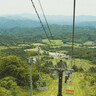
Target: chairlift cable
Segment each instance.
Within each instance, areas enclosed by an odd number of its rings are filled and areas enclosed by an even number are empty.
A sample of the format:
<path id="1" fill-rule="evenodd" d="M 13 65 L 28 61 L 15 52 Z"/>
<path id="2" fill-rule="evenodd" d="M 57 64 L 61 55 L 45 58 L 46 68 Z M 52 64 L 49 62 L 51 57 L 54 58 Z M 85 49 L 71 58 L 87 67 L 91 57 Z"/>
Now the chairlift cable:
<path id="1" fill-rule="evenodd" d="M 43 29 L 49 42 L 53 49 L 53 45 L 47 34 L 47 32 L 43 24 L 38 12 L 34 3 L 33 0 L 31 0 L 33 6 L 37 15 Z M 46 17 L 44 11 L 40 0 L 38 0 L 40 7 L 42 11 L 43 15 L 44 18 L 48 29 L 50 33 L 52 40 L 53 38 L 54 43 L 55 43 L 52 33 L 52 32 L 49 25 Z"/>
<path id="2" fill-rule="evenodd" d="M 73 59 L 74 49 L 74 44 L 75 32 L 75 16 L 76 4 L 76 0 L 74 0 L 73 11 L 73 24 L 72 28 L 73 26 L 72 31 L 72 55 L 71 53 Z"/>
<path id="3" fill-rule="evenodd" d="M 48 36 L 45 28 L 40 17 L 38 12 L 33 1 L 34 0 L 31 0 L 31 2 L 36 13 L 40 23 L 43 29 L 48 40 L 51 46 L 52 46 L 51 42 Z"/>
<path id="4" fill-rule="evenodd" d="M 70 58 L 70 62 L 68 66 L 70 65 L 70 68 L 72 68 L 73 58 L 74 58 L 74 38 L 75 36 L 74 35 L 75 35 L 75 10 L 76 10 L 76 0 L 73 1 L 73 25 L 72 25 L 72 47 L 71 47 L 72 49 L 71 49 L 71 58 Z M 68 73 L 70 77 L 70 73 L 72 73 L 72 71 L 70 71 Z M 76 62 L 74 61 L 74 63 Z M 71 70 L 72 70 L 72 69 Z M 68 79 L 67 80 L 68 80 Z"/>
<path id="5" fill-rule="evenodd" d="M 52 39 L 54 40 L 51 29 L 50 28 L 45 14 L 40 0 L 38 0 L 39 4 L 43 14 L 43 16 L 45 20 L 47 27 L 50 33 Z"/>
<path id="6" fill-rule="evenodd" d="M 75 17 L 76 12 L 75 14 L 76 10 L 76 0 L 74 0 L 73 7 L 73 20 L 72 33 L 72 50 L 71 55 L 73 60 L 74 56 L 74 44 L 75 32 L 75 19 L 76 15 Z M 72 60 L 71 62 L 71 67 L 72 65 Z"/>

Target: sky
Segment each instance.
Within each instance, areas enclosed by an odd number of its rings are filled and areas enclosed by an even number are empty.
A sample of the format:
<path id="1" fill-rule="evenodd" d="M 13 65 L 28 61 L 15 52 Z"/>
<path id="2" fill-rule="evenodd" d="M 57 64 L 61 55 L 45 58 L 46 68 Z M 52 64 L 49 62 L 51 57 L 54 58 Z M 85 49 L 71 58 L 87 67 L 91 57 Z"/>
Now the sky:
<path id="1" fill-rule="evenodd" d="M 0 0 L 0 15 L 4 15 L 17 14 L 25 14 L 23 13 L 35 14 L 34 8 L 33 7 L 31 3 L 31 0 Z M 72 13 L 73 9 L 73 0 L 40 0 L 42 4 L 42 6 L 46 15 L 65 15 L 69 16 L 72 15 L 73 11 Z M 91 15 L 96 16 L 96 0 L 76 0 L 76 15 Z M 41 14 L 42 13 L 40 9 L 40 7 L 38 1 L 39 0 L 33 0 L 35 4 L 39 14 Z"/>

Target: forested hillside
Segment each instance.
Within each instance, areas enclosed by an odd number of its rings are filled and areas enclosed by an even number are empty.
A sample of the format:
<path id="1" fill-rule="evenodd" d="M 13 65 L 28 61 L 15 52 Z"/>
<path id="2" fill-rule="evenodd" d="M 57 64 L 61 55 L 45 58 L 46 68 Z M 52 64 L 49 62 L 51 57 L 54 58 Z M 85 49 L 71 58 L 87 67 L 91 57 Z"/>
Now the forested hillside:
<path id="1" fill-rule="evenodd" d="M 20 28 L 22 27 L 16 27 L 8 29 L 6 28 L 0 28 L 0 35 L 3 36 L 2 39 L 4 38 L 6 40 L 5 38 L 8 36 L 10 37 L 6 39 L 10 41 L 9 39 L 11 38 L 18 39 L 17 41 L 24 42 L 28 42 L 32 41 L 31 42 L 36 39 L 41 39 L 45 38 L 46 40 L 46 36 L 42 28 L 40 27 L 34 27 L 36 28 L 32 27 L 28 28 L 29 27 Z M 78 43 L 83 43 L 87 41 L 93 41 L 95 42 L 96 41 L 95 37 L 96 39 L 96 29 L 92 27 L 81 27 L 77 26 L 75 32 L 75 42 Z M 55 25 L 50 25 L 51 30 L 54 37 L 54 39 L 60 39 L 64 41 L 62 42 L 68 42 L 66 41 L 70 42 L 71 41 L 72 31 L 72 26 L 67 26 L 63 25 L 65 26 Z M 47 32 L 47 33 L 49 37 L 50 39 L 51 37 L 48 31 Z"/>

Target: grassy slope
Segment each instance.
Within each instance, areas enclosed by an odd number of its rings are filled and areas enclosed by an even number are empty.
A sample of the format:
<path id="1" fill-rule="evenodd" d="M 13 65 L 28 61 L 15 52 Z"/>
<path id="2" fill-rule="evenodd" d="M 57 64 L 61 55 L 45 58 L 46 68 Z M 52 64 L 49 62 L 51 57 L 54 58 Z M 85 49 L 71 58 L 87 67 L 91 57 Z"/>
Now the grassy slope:
<path id="1" fill-rule="evenodd" d="M 90 67 L 96 67 L 96 65 L 92 64 L 91 61 L 86 60 L 82 59 L 76 59 L 75 61 L 75 65 L 79 67 L 80 68 L 81 67 L 85 70 L 83 71 L 87 71 Z"/>
<path id="2" fill-rule="evenodd" d="M 67 94 L 65 94 L 65 90 L 67 89 L 67 86 L 73 86 L 69 88 L 74 88 L 72 87 L 76 88 L 73 90 L 75 91 L 73 96 L 86 96 L 86 92 L 85 94 L 84 90 L 82 90 L 79 83 L 79 80 L 78 75 L 79 77 L 78 73 L 74 73 L 73 75 L 74 77 L 74 81 L 73 79 L 74 83 L 73 84 L 75 85 L 70 85 L 66 84 L 68 85 L 64 84 L 63 85 L 62 95 L 65 96 L 71 96 Z M 58 86 L 58 83 L 55 82 L 55 80 L 51 80 L 49 85 L 49 89 L 46 91 L 35 91 L 35 92 L 34 96 L 57 96 L 58 88 L 57 90 Z"/>
<path id="3" fill-rule="evenodd" d="M 34 96 L 57 96 L 58 88 L 57 90 L 58 86 L 58 83 L 54 82 L 57 80 L 50 80 L 49 85 L 49 89 L 46 91 L 35 91 L 35 92 Z M 79 73 L 73 73 L 72 77 L 73 76 L 74 77 L 73 82 L 74 80 L 74 89 L 75 87 L 74 91 L 76 91 L 73 93 L 76 93 L 72 96 L 87 96 L 87 92 L 83 89 L 81 87 L 80 82 L 79 84 L 80 80 L 82 74 L 78 72 Z M 91 67 L 95 65 L 92 65 L 90 61 L 87 60 L 77 59 L 76 58 L 75 63 L 78 67 L 83 67 L 85 71 L 89 69 Z M 68 86 L 70 85 L 63 84 L 63 88 L 62 92 L 63 96 L 71 96 L 67 94 L 65 94 L 65 90 L 67 86 Z M 63 81 L 64 83 L 64 80 Z"/>

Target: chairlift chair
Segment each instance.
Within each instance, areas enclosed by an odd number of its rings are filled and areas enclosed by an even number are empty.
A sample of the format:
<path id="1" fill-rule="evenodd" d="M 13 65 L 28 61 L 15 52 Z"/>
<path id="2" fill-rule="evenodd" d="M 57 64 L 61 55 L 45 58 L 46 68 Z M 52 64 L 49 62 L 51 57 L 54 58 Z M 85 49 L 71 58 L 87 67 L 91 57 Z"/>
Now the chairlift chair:
<path id="1" fill-rule="evenodd" d="M 73 69 L 70 69 L 65 73 L 68 74 L 69 77 L 71 73 L 72 75 Z"/>
<path id="2" fill-rule="evenodd" d="M 65 82 L 66 84 L 70 76 L 71 72 L 70 70 L 68 71 L 66 71 L 65 74 Z"/>
<path id="3" fill-rule="evenodd" d="M 54 76 L 58 75 L 57 74 L 57 72 L 55 71 L 51 74 Z"/>
<path id="4" fill-rule="evenodd" d="M 67 80 L 67 84 L 71 84 L 72 86 L 73 82 L 72 80 L 71 80 Z"/>
<path id="5" fill-rule="evenodd" d="M 75 89 L 73 84 L 73 86 L 68 86 L 70 85 L 66 86 L 65 90 L 65 94 L 75 95 L 74 94 L 75 90 L 74 92 Z"/>
<path id="6" fill-rule="evenodd" d="M 69 76 L 68 77 L 70 76 L 70 71 L 66 71 L 65 76 Z"/>

